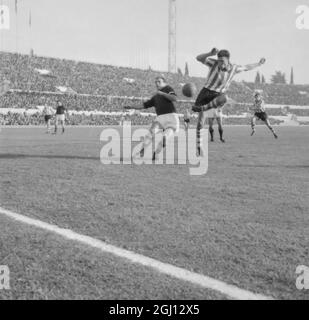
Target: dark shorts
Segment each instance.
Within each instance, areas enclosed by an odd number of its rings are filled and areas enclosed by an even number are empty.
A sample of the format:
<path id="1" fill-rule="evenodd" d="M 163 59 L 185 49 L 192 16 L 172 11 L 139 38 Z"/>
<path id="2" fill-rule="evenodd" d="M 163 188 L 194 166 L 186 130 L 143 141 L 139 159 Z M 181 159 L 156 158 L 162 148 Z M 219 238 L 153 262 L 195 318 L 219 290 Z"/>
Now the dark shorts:
<path id="1" fill-rule="evenodd" d="M 186 123 L 190 123 L 190 119 L 184 119 L 185 124 Z"/>
<path id="2" fill-rule="evenodd" d="M 268 118 L 268 116 L 266 112 L 256 112 L 255 115 L 256 117 L 263 121 L 266 121 Z"/>
<path id="3" fill-rule="evenodd" d="M 45 122 L 47 122 L 53 117 L 50 115 L 45 115 L 44 120 L 45 118 Z"/>
<path id="4" fill-rule="evenodd" d="M 203 88 L 200 92 L 196 100 L 195 105 L 196 106 L 204 106 L 206 105 L 216 98 L 220 96 L 225 96 L 225 94 L 224 93 L 220 93 L 213 91 L 210 90 L 206 88 Z"/>

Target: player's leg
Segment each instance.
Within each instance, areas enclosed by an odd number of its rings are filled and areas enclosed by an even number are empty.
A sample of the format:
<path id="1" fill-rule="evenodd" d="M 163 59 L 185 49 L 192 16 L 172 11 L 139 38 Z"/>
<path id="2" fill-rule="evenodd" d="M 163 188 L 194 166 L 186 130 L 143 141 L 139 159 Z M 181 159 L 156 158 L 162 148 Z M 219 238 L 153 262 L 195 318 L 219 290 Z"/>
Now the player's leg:
<path id="1" fill-rule="evenodd" d="M 189 122 L 187 121 L 185 121 L 184 124 L 185 131 L 187 132 L 189 128 Z"/>
<path id="2" fill-rule="evenodd" d="M 46 122 L 47 122 L 47 133 L 50 133 L 50 124 L 51 120 L 50 117 L 49 117 Z"/>
<path id="3" fill-rule="evenodd" d="M 275 131 L 271 125 L 269 120 L 268 117 L 264 120 L 264 121 L 266 125 L 270 130 L 273 134 L 276 139 L 278 138 L 278 137 Z"/>
<path id="4" fill-rule="evenodd" d="M 255 132 L 256 121 L 256 117 L 254 114 L 253 117 L 251 119 L 251 127 L 252 131 L 251 136 L 253 136 Z"/>
<path id="5" fill-rule="evenodd" d="M 210 141 L 213 142 L 214 140 L 214 130 L 213 128 L 214 118 L 208 118 L 208 123 L 209 127 L 210 139 L 211 137 Z"/>
<path id="6" fill-rule="evenodd" d="M 159 154 L 166 146 L 167 141 L 174 136 L 176 130 L 173 128 L 166 128 L 168 129 L 164 130 L 163 137 L 161 141 L 159 142 L 158 146 L 153 154 L 153 156 L 152 160 L 155 160 L 157 154 Z"/>
<path id="7" fill-rule="evenodd" d="M 166 147 L 167 141 L 173 137 L 176 132 L 178 132 L 179 128 L 179 119 L 177 115 L 173 113 L 169 114 L 168 114 L 160 116 L 158 118 L 161 128 L 164 130 L 162 138 L 153 154 L 153 156 L 152 160 L 155 160 L 156 156 L 156 154 L 159 154 L 162 150 L 162 149 Z"/>
<path id="8" fill-rule="evenodd" d="M 202 111 L 199 114 L 198 119 L 196 133 L 197 149 L 197 153 L 200 157 L 201 153 L 201 147 L 202 143 L 201 130 L 203 129 L 206 118 L 206 113 Z"/>
<path id="9" fill-rule="evenodd" d="M 217 119 L 218 129 L 220 137 L 220 141 L 224 143 L 225 143 L 225 139 L 223 137 L 223 131 L 224 133 L 223 129 L 222 116 L 218 116 L 216 119 Z"/>
<path id="10" fill-rule="evenodd" d="M 145 150 L 152 142 L 155 135 L 160 129 L 160 125 L 158 122 L 154 121 L 151 126 L 148 133 L 144 138 L 144 140 L 142 148 L 140 152 L 140 157 L 144 157 Z"/>
<path id="11" fill-rule="evenodd" d="M 57 132 L 58 126 L 58 122 L 59 120 L 58 115 L 56 115 L 55 120 L 55 127 L 54 134 L 58 133 Z"/>
<path id="12" fill-rule="evenodd" d="M 193 107 L 192 110 L 195 112 L 206 111 L 212 109 L 220 108 L 224 106 L 227 101 L 226 95 L 224 94 L 220 94 L 205 105 L 198 105 Z"/>
<path id="13" fill-rule="evenodd" d="M 65 121 L 63 118 L 61 121 L 62 131 L 63 134 L 65 131 Z"/>
<path id="14" fill-rule="evenodd" d="M 48 118 L 46 114 L 44 117 L 44 120 L 47 128 L 46 129 L 46 133 L 49 133 L 49 129 Z"/>
<path id="15" fill-rule="evenodd" d="M 227 101 L 226 95 L 224 94 L 220 94 L 220 95 L 211 101 L 210 103 L 203 107 L 203 111 L 205 111 L 209 110 L 213 108 L 215 109 L 223 107 Z"/>

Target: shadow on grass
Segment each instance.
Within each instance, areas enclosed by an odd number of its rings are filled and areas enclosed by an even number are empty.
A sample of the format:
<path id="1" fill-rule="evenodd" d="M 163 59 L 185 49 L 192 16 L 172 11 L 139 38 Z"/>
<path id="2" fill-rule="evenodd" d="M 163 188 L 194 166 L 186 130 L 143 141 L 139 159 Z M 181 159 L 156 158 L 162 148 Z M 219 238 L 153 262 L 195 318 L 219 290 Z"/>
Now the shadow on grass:
<path id="1" fill-rule="evenodd" d="M 34 158 L 53 159 L 67 159 L 86 160 L 96 160 L 100 161 L 100 157 L 88 156 L 68 155 L 41 155 L 21 154 L 12 154 L 6 153 L 8 154 L 0 154 L 0 159 L 19 159 Z"/>
<path id="2" fill-rule="evenodd" d="M 256 168 L 292 168 L 290 169 L 299 168 L 309 168 L 309 165 L 279 165 L 273 164 L 255 165 L 245 165 L 247 164 L 242 165 L 240 164 L 236 166 L 239 167 Z"/>
<path id="3" fill-rule="evenodd" d="M 68 155 L 54 155 L 26 154 L 19 154 L 3 153 L 5 154 L 0 154 L 0 160 L 3 159 L 9 160 L 26 159 L 55 159 L 76 160 L 86 160 L 101 161 L 102 159 L 98 156 L 99 157 L 90 156 Z M 122 156 L 119 158 L 111 156 L 108 160 L 120 161 L 121 165 L 124 161 L 132 161 L 132 164 L 134 164 L 133 158 L 123 158 Z M 167 163 L 155 163 L 158 165 L 164 165 Z M 175 159 L 176 163 L 173 164 L 178 166 L 177 159 Z M 170 163 L 169 163 L 168 165 L 174 165 Z M 152 163 L 155 164 L 154 160 Z M 180 165 L 184 165 L 185 164 L 180 164 Z M 106 159 L 108 158 L 103 158 Z"/>

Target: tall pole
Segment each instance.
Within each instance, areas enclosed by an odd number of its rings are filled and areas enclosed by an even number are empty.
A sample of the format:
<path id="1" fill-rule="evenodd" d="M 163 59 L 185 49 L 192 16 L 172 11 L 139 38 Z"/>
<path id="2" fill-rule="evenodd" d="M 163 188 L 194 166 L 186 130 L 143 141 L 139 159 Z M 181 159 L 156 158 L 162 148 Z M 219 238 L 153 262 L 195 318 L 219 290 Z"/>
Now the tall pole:
<path id="1" fill-rule="evenodd" d="M 15 12 L 16 22 L 15 20 L 16 26 L 15 24 L 16 32 L 16 54 L 18 51 L 18 0 L 15 0 Z"/>
<path id="2" fill-rule="evenodd" d="M 169 0 L 169 44 L 168 71 L 172 73 L 176 73 L 176 0 Z"/>

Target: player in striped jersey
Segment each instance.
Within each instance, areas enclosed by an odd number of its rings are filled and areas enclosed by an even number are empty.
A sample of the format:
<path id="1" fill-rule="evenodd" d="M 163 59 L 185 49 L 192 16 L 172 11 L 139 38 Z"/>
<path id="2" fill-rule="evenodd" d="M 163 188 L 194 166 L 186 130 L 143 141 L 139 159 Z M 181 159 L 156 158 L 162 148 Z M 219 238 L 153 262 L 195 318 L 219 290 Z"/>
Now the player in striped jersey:
<path id="1" fill-rule="evenodd" d="M 50 122 L 52 118 L 52 116 L 54 112 L 53 108 L 49 106 L 45 106 L 43 110 L 44 119 L 47 126 L 47 130 L 46 133 L 50 133 Z"/>
<path id="2" fill-rule="evenodd" d="M 253 112 L 254 114 L 251 120 L 251 124 L 252 130 L 251 137 L 255 132 L 255 127 L 256 119 L 259 119 L 265 122 L 266 125 L 270 130 L 273 134 L 276 139 L 278 138 L 278 137 L 271 125 L 266 112 L 263 99 L 260 92 L 257 91 L 254 96 L 255 100 L 254 101 L 253 108 Z"/>
<path id="3" fill-rule="evenodd" d="M 197 60 L 210 68 L 204 88 L 200 92 L 192 109 L 195 112 L 199 112 L 197 128 L 197 151 L 200 156 L 201 152 L 201 141 L 200 132 L 204 125 L 206 117 L 205 111 L 214 108 L 222 108 L 227 101 L 226 92 L 228 89 L 234 76 L 240 72 L 252 70 L 264 64 L 266 60 L 263 58 L 257 63 L 242 66 L 230 63 L 230 53 L 226 50 L 222 50 L 218 51 L 215 47 L 208 53 L 197 55 Z M 223 130 L 221 127 L 220 136 L 221 141 L 224 141 L 223 136 Z M 213 59 L 209 57 L 217 55 L 218 59 Z"/>

